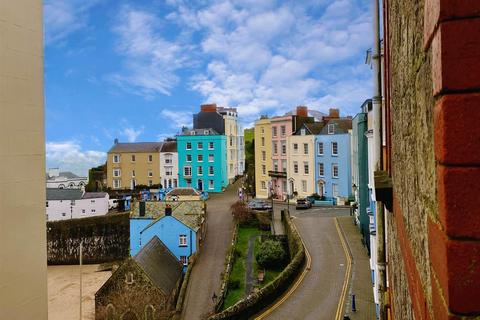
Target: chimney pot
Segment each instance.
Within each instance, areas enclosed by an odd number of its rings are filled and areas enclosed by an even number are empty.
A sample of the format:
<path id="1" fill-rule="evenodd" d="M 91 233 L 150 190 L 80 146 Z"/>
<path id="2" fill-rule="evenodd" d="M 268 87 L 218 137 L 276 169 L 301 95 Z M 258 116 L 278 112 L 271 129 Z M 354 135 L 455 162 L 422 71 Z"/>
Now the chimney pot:
<path id="1" fill-rule="evenodd" d="M 118 138 L 115 138 L 114 140 L 114 144 L 118 144 L 119 140 L 118 142 Z"/>
<path id="2" fill-rule="evenodd" d="M 204 112 L 217 112 L 217 105 L 215 104 L 202 104 L 201 107 L 201 111 Z"/>
<path id="3" fill-rule="evenodd" d="M 330 108 L 329 111 L 329 117 L 332 118 L 339 118 L 340 116 L 340 112 L 338 108 Z"/>
<path id="4" fill-rule="evenodd" d="M 296 111 L 296 115 L 299 116 L 304 117 L 308 117 L 308 107 L 306 106 L 297 106 Z"/>
<path id="5" fill-rule="evenodd" d="M 165 207 L 165 216 L 171 216 L 172 214 L 172 210 L 171 206 L 167 204 Z"/>

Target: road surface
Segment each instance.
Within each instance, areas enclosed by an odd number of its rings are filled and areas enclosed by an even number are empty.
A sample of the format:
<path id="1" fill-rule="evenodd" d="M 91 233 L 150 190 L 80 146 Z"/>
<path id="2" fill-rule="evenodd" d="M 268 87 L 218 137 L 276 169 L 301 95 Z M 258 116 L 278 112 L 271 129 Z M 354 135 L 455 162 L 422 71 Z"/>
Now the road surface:
<path id="1" fill-rule="evenodd" d="M 224 193 L 218 194 L 211 194 L 210 198 L 207 202 L 207 231 L 206 238 L 194 267 L 192 271 L 185 298 L 182 319 L 189 320 L 201 319 L 206 314 L 213 310 L 214 305 L 212 298 L 214 292 L 218 296 L 220 291 L 221 281 L 221 274 L 224 270 L 224 264 L 227 250 L 231 242 L 233 227 L 233 220 L 230 210 L 230 205 L 238 200 L 237 193 L 239 181 L 235 185 L 230 185 Z"/>
<path id="2" fill-rule="evenodd" d="M 294 217 L 294 222 L 298 229 L 312 258 L 311 268 L 299 286 L 288 299 L 271 313 L 266 319 L 310 320 L 331 320 L 335 318 L 344 280 L 347 262 L 335 224 L 334 217 L 349 215 L 349 209 L 334 208 L 330 209 L 322 208 L 314 208 L 302 211 L 296 211 L 291 207 L 291 212 Z"/>

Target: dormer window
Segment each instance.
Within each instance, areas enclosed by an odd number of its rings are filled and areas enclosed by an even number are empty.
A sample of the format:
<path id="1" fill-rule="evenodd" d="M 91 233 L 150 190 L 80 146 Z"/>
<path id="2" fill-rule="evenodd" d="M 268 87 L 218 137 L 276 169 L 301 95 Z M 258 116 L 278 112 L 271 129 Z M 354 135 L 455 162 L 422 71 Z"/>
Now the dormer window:
<path id="1" fill-rule="evenodd" d="M 328 127 L 328 134 L 334 134 L 335 132 L 335 124 L 329 124 Z"/>

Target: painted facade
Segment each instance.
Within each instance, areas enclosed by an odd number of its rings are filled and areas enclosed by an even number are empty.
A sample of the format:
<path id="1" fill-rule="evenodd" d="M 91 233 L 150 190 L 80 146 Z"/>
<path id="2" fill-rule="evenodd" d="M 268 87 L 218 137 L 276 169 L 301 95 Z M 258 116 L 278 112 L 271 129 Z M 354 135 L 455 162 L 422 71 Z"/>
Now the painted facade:
<path id="1" fill-rule="evenodd" d="M 267 118 L 261 118 L 255 122 L 255 128 L 254 132 L 255 138 L 255 178 L 256 198 L 268 198 L 269 194 L 268 185 L 269 187 L 270 178 L 267 172 L 272 170 L 272 164 L 271 159 L 272 155 L 271 132 L 271 121 Z"/>
<path id="2" fill-rule="evenodd" d="M 46 208 L 47 221 L 67 220 L 70 219 L 82 218 L 94 216 L 105 215 L 109 209 L 109 197 L 108 193 L 102 192 L 84 192 L 81 190 L 76 189 L 72 190 L 66 189 L 47 189 Z"/>
<path id="3" fill-rule="evenodd" d="M 178 163 L 179 169 L 179 187 L 193 187 L 199 190 L 204 190 L 208 192 L 220 192 L 228 185 L 227 166 L 227 140 L 225 135 L 221 135 L 210 129 L 196 129 L 192 130 L 187 130 L 181 135 L 177 136 Z"/>
<path id="4" fill-rule="evenodd" d="M 234 179 L 238 172 L 237 168 L 238 164 L 238 155 L 239 151 L 238 146 L 238 131 L 237 116 L 236 109 L 230 108 L 222 108 L 221 115 L 222 113 L 225 125 L 226 146 L 227 146 L 226 153 L 227 151 L 227 174 L 229 183 L 233 182 Z"/>
<path id="5" fill-rule="evenodd" d="M 332 119 L 326 125 L 320 134 L 315 137 L 315 161 L 316 193 L 329 198 L 339 197 L 348 198 L 352 193 L 351 158 L 351 149 L 350 133 L 337 127 Z"/>
<path id="6" fill-rule="evenodd" d="M 177 146 L 176 141 L 165 141 L 162 147 L 160 155 L 160 180 L 163 188 L 174 188 L 178 187 L 178 157 Z"/>
<path id="7" fill-rule="evenodd" d="M 288 137 L 287 142 L 291 151 L 289 152 L 288 163 L 288 178 L 289 180 L 293 179 L 292 184 L 293 189 L 291 193 L 295 193 L 298 198 L 309 196 L 316 192 L 315 185 L 315 164 L 314 160 L 315 144 L 315 136 L 307 134 L 305 131 L 300 129 L 295 135 Z"/>
<path id="8" fill-rule="evenodd" d="M 46 188 L 56 188 L 63 189 L 67 188 L 72 189 L 80 189 L 86 186 L 88 182 L 88 177 L 80 177 L 71 172 L 61 172 L 59 168 L 49 168 L 47 173 Z"/>
<path id="9" fill-rule="evenodd" d="M 175 256 L 180 261 L 186 266 L 188 263 L 188 258 L 197 251 L 197 232 L 190 228 L 186 225 L 172 216 L 164 216 L 155 220 L 151 219 L 140 219 L 142 218 L 131 219 L 131 244 L 130 248 L 132 256 L 136 255 L 146 243 L 148 243 L 155 235 L 159 238 Z"/>
<path id="10" fill-rule="evenodd" d="M 352 125 L 352 185 L 355 185 L 354 195 L 357 206 L 355 213 L 356 221 L 368 250 L 370 251 L 370 227 L 369 229 L 370 220 L 367 211 L 369 203 L 368 180 L 368 160 L 367 139 L 365 135 L 367 128 L 367 122 L 366 113 L 363 112 L 358 114 L 353 118 Z M 368 99 L 366 103 L 372 103 Z"/>
<path id="11" fill-rule="evenodd" d="M 271 137 L 272 153 L 271 157 L 272 165 L 272 170 L 268 172 L 270 177 L 271 185 L 274 198 L 282 200 L 285 200 L 288 193 L 287 180 L 288 155 L 289 147 L 287 142 L 287 138 L 292 135 L 293 126 L 292 116 L 284 116 L 282 117 L 275 117 L 271 119 Z"/>
<path id="12" fill-rule="evenodd" d="M 237 127 L 237 134 L 238 132 L 237 139 L 238 152 L 237 163 L 237 175 L 243 175 L 245 171 L 245 149 L 244 130 L 243 128 L 238 122 Z"/>
<path id="13" fill-rule="evenodd" d="M 138 185 L 145 185 L 149 186 L 159 184 L 161 184 L 160 167 L 160 153 L 163 143 L 159 142 L 119 143 L 117 139 L 107 155 L 107 187 L 114 189 L 133 189 Z"/>

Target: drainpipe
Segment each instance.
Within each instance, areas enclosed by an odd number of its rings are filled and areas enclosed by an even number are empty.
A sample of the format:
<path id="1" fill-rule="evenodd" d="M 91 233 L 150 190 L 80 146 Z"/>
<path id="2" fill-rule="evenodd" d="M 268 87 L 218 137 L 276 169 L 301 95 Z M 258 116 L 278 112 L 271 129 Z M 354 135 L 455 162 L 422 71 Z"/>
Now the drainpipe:
<path id="1" fill-rule="evenodd" d="M 372 61 L 374 94 L 372 100 L 373 122 L 374 165 L 374 167 L 369 170 L 378 171 L 382 170 L 382 115 L 381 70 L 380 29 L 379 0 L 372 0 L 372 5 L 373 33 L 374 39 L 372 54 Z M 375 204 L 376 208 L 376 228 L 377 250 L 378 285 L 380 320 L 387 320 L 385 305 L 386 287 L 386 263 L 385 240 L 384 208 L 382 202 L 376 200 Z"/>

